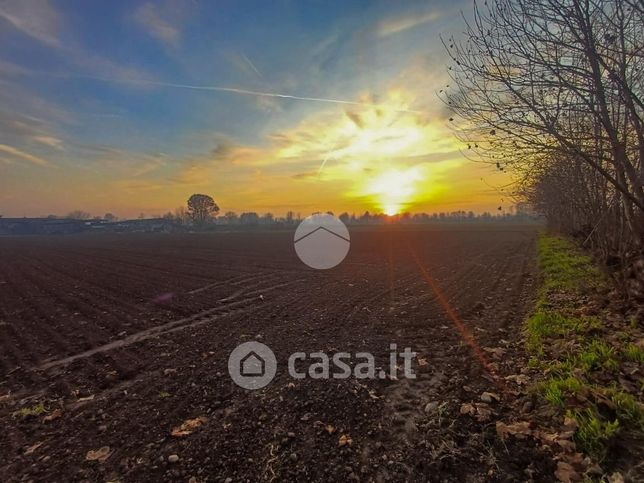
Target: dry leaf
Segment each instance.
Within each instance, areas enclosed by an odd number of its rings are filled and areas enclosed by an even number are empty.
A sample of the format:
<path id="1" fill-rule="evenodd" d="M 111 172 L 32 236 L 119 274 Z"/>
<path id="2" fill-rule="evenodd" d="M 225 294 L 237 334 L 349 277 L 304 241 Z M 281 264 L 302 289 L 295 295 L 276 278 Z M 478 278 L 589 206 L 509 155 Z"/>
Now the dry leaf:
<path id="1" fill-rule="evenodd" d="M 566 439 L 562 439 L 562 435 L 558 433 L 550 433 L 534 430 L 531 434 L 536 438 L 537 438 L 543 443 L 549 446 L 557 445 L 564 451 L 569 453 L 573 453 L 576 449 L 575 443 Z"/>
<path id="2" fill-rule="evenodd" d="M 528 384 L 530 379 L 527 375 L 523 374 L 518 374 L 514 375 L 511 375 L 504 378 L 509 381 L 513 381 L 518 385 L 524 385 Z"/>
<path id="3" fill-rule="evenodd" d="M 340 447 L 347 445 L 349 446 L 352 445 L 352 438 L 347 435 L 341 435 L 339 439 L 339 443 L 338 443 Z"/>
<path id="4" fill-rule="evenodd" d="M 485 422 L 490 420 L 492 415 L 492 411 L 487 404 L 481 403 L 476 403 L 476 419 L 480 422 Z"/>
<path id="5" fill-rule="evenodd" d="M 583 454 L 581 453 L 573 453 L 569 454 L 563 454 L 559 456 L 561 460 L 574 465 L 578 465 L 583 464 L 585 458 Z"/>
<path id="6" fill-rule="evenodd" d="M 524 439 L 528 436 L 532 434 L 532 430 L 530 428 L 530 422 L 526 421 L 521 421 L 509 424 L 506 424 L 500 421 L 496 421 L 496 428 L 497 434 L 501 439 L 505 439 L 509 435 L 515 436 L 519 439 Z"/>
<path id="7" fill-rule="evenodd" d="M 576 445 L 574 442 L 566 440 L 557 440 L 556 442 L 563 450 L 568 452 L 572 452 L 576 450 Z"/>
<path id="8" fill-rule="evenodd" d="M 581 476 L 576 472 L 572 465 L 563 461 L 559 461 L 555 473 L 555 477 L 560 481 L 564 483 L 569 483 L 581 480 Z"/>
<path id="9" fill-rule="evenodd" d="M 86 461 L 98 461 L 102 463 L 108 459 L 111 454 L 110 447 L 105 446 L 95 450 L 91 450 L 87 452 L 86 457 Z"/>
<path id="10" fill-rule="evenodd" d="M 548 433 L 535 430 L 534 432 L 533 430 L 533 436 L 537 438 L 542 442 L 550 445 L 556 443 L 559 436 L 557 433 Z"/>
<path id="11" fill-rule="evenodd" d="M 564 427 L 569 430 L 574 430 L 578 429 L 579 426 L 577 420 L 573 418 L 565 417 L 564 420 Z"/>
<path id="12" fill-rule="evenodd" d="M 622 474 L 618 472 L 615 472 L 608 477 L 608 482 L 611 483 L 624 483 L 624 478 Z"/>
<path id="13" fill-rule="evenodd" d="M 424 366 L 428 365 L 428 362 L 426 358 L 417 358 L 418 366 Z"/>
<path id="14" fill-rule="evenodd" d="M 481 395 L 481 399 L 486 402 L 492 402 L 492 400 L 494 400 L 498 402 L 501 399 L 499 395 L 495 393 L 489 392 L 483 392 Z"/>
<path id="15" fill-rule="evenodd" d="M 31 454 L 37 449 L 45 443 L 43 442 L 38 442 L 31 446 L 26 449 L 25 452 L 26 455 Z"/>
<path id="16" fill-rule="evenodd" d="M 470 403 L 464 403 L 461 405 L 460 412 L 462 414 L 476 415 L 476 409 L 474 405 Z"/>
<path id="17" fill-rule="evenodd" d="M 57 419 L 62 416 L 62 410 L 60 409 L 56 409 L 50 414 L 44 417 L 44 421 L 47 422 Z"/>
<path id="18" fill-rule="evenodd" d="M 207 418 L 202 416 L 194 419 L 189 419 L 185 421 L 179 426 L 172 429 L 171 434 L 174 437 L 182 437 L 187 436 L 191 434 L 202 425 L 207 422 Z"/>
<path id="19" fill-rule="evenodd" d="M 598 464 L 593 462 L 587 457 L 584 462 L 585 462 L 585 467 L 584 465 L 585 473 L 588 475 L 592 475 L 601 476 L 605 473 L 602 469 Z M 623 483 L 623 479 L 622 482 L 620 483 Z"/>
<path id="20" fill-rule="evenodd" d="M 469 403 L 465 403 L 461 405 L 460 412 L 461 414 L 468 415 L 475 417 L 479 422 L 485 422 L 489 420 L 492 416 L 492 412 L 490 408 L 487 404 L 483 403 L 477 403 L 473 404 Z"/>
<path id="21" fill-rule="evenodd" d="M 333 434 L 335 432 L 335 428 L 331 425 L 330 424 L 325 426 L 325 430 L 326 430 L 328 434 Z"/>

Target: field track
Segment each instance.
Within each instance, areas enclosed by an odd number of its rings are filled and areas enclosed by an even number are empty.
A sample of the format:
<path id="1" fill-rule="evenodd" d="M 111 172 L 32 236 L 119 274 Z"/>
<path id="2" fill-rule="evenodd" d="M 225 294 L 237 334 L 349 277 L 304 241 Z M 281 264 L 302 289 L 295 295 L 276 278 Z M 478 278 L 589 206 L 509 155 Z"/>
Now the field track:
<path id="1" fill-rule="evenodd" d="M 0 480 L 113 481 L 178 480 L 212 481 L 355 480 L 408 481 L 482 479 L 490 472 L 489 454 L 497 449 L 486 440 L 487 426 L 459 414 L 460 405 L 486 391 L 506 392 L 504 378 L 517 368 L 502 355 L 520 351 L 521 324 L 530 304 L 535 283 L 535 228 L 507 225 L 351 228 L 351 251 L 340 267 L 320 272 L 304 266 L 293 252 L 292 232 L 185 234 L 118 234 L 0 238 L 0 416 L 4 429 L 0 435 Z M 291 352 L 372 352 L 381 366 L 387 363 L 390 342 L 418 352 L 417 380 L 291 380 L 284 369 Z M 265 390 L 252 392 L 236 387 L 227 374 L 227 357 L 238 343 L 255 339 L 269 345 L 278 358 L 278 376 Z M 504 448 L 495 453 L 494 471 L 512 474 L 520 468 L 522 458 L 534 458 L 527 447 Z M 170 430 L 188 418 L 207 417 L 204 427 L 184 439 L 170 436 Z M 14 411 L 40 403 L 60 417 L 17 417 Z M 422 410 L 430 401 L 441 401 L 444 421 L 454 421 L 446 430 Z M 88 451 L 109 446 L 110 456 L 104 463 L 84 460 Z M 534 477 L 553 474 L 550 468 L 536 466 Z M 342 433 L 351 437 L 352 445 L 337 446 Z M 169 454 L 178 454 L 179 463 L 167 463 Z M 502 416 L 505 410 L 502 403 L 495 411 Z"/>

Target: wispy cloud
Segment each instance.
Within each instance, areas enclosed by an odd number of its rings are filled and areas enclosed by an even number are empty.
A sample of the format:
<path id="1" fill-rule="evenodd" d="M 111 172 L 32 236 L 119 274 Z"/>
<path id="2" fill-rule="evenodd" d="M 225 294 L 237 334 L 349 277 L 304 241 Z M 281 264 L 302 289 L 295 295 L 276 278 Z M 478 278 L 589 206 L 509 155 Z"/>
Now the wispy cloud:
<path id="1" fill-rule="evenodd" d="M 64 16 L 47 0 L 21 0 L 19 1 L 0 1 L 0 18 L 8 22 L 17 30 L 33 38 L 54 49 L 60 53 L 62 61 L 73 65 L 85 71 L 89 71 L 95 75 L 109 75 L 127 80 L 148 77 L 137 68 L 121 65 L 93 52 L 89 52 L 77 43 L 72 35 L 67 31 L 63 42 L 63 34 Z M 43 75 L 43 72 L 0 60 L 0 73 L 13 76 L 20 75 Z"/>
<path id="2" fill-rule="evenodd" d="M 46 160 L 40 157 L 31 154 L 21 150 L 9 145 L 4 144 L 0 144 L 0 151 L 9 155 L 9 156 L 27 161 L 39 166 L 45 166 L 49 164 Z M 4 157 L 5 162 L 10 162 Z"/>
<path id="3" fill-rule="evenodd" d="M 15 28 L 36 39 L 47 44 L 55 46 L 60 46 L 59 34 L 60 30 L 60 17 L 56 9 L 54 9 L 48 0 L 21 0 L 19 1 L 6 1 L 0 2 L 0 17 L 12 24 Z"/>
<path id="4" fill-rule="evenodd" d="M 131 174 L 132 177 L 141 177 L 150 173 L 154 171 L 163 166 L 165 161 L 162 156 L 158 156 L 134 168 Z"/>
<path id="5" fill-rule="evenodd" d="M 63 142 L 61 139 L 51 136 L 34 136 L 33 139 L 35 141 L 46 146 L 58 149 L 63 149 Z"/>
<path id="6" fill-rule="evenodd" d="M 76 159 L 93 171 L 109 173 L 112 176 L 120 177 L 129 179 L 136 178 L 143 178 L 164 166 L 168 160 L 165 154 L 161 153 L 149 153 L 136 151 L 114 146 L 95 144 L 83 144 L 72 146 Z"/>
<path id="7" fill-rule="evenodd" d="M 418 12 L 408 13 L 404 15 L 390 18 L 382 21 L 377 25 L 376 32 L 379 37 L 384 37 L 399 33 L 436 20 L 441 17 L 440 12 L 433 11 L 418 14 Z"/>
<path id="8" fill-rule="evenodd" d="M 143 28 L 148 35 L 168 45 L 175 47 L 179 44 L 180 38 L 180 30 L 166 18 L 157 5 L 150 3 L 146 3 L 137 8 L 133 16 L 134 20 Z"/>
<path id="9" fill-rule="evenodd" d="M 9 76 L 16 76 L 29 74 L 32 71 L 16 64 L 0 60 L 0 73 Z"/>
<path id="10" fill-rule="evenodd" d="M 7 142 L 11 139 L 19 139 L 23 140 L 37 136 L 47 135 L 47 124 L 40 119 L 22 114 L 4 110 L 0 110 L 0 143 L 4 138 Z M 0 100 L 5 100 L 1 95 Z"/>
<path id="11" fill-rule="evenodd" d="M 125 82 L 144 79 L 148 74 L 135 67 L 126 66 L 112 61 L 102 56 L 81 52 L 76 52 L 73 57 L 72 61 L 82 70 L 89 71 L 99 76 L 106 75 L 111 75 Z"/>
<path id="12" fill-rule="evenodd" d="M 48 115 L 48 105 L 42 106 L 26 103 L 22 103 L 22 113 L 16 111 L 17 107 L 11 106 L 4 95 L 0 95 L 0 103 L 4 103 L 8 110 L 0 110 L 0 142 L 9 145 L 17 145 L 23 147 L 34 146 L 39 149 L 54 149 L 58 150 L 63 149 L 64 144 L 63 140 L 57 133 L 52 124 L 38 117 L 27 115 L 25 111 Z M 36 100 L 32 97 L 31 101 Z M 36 110 L 40 107 L 40 111 Z"/>
<path id="13" fill-rule="evenodd" d="M 50 163 L 46 160 L 56 159 L 64 147 L 65 142 L 64 127 L 74 122 L 74 117 L 67 111 L 58 105 L 43 98 L 26 87 L 21 83 L 7 80 L 0 91 L 0 143 L 3 147 L 0 154 L 7 164 L 16 160 L 27 161 L 36 165 L 45 165 Z"/>

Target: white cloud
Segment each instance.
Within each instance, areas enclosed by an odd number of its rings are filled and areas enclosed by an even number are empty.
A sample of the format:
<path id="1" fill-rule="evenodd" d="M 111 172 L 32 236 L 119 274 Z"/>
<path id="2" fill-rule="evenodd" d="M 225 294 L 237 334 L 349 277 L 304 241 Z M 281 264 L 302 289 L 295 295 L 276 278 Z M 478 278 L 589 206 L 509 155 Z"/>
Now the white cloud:
<path id="1" fill-rule="evenodd" d="M 12 24 L 15 28 L 36 39 L 47 44 L 59 47 L 60 43 L 59 35 L 60 19 L 57 11 L 52 7 L 48 0 L 21 0 L 19 1 L 6 1 L 0 2 L 0 17 Z"/>
<path id="2" fill-rule="evenodd" d="M 150 36 L 166 44 L 177 47 L 180 39 L 180 33 L 179 29 L 164 18 L 158 7 L 151 3 L 147 3 L 140 6 L 134 13 L 134 18 Z"/>

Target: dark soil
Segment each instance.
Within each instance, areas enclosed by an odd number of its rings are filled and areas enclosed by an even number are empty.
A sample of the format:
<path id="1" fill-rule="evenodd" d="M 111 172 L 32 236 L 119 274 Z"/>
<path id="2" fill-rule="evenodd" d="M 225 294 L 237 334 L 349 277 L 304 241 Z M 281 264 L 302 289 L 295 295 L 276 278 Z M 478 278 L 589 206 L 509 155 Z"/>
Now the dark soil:
<path id="1" fill-rule="evenodd" d="M 508 226 L 352 228 L 350 254 L 340 266 L 326 272 L 309 269 L 295 257 L 291 232 L 154 235 L 146 234 L 0 238 L 0 481 L 6 481 L 390 481 L 482 481 L 553 480 L 554 465 L 551 455 L 530 439 L 499 439 L 494 422 L 515 420 L 530 408 L 513 378 L 523 365 L 522 326 L 536 283 L 534 228 Z M 285 371 L 291 352 L 372 352 L 379 366 L 387 366 L 390 342 L 416 351 L 416 379 L 293 380 Z M 227 356 L 240 342 L 259 339 L 275 352 L 279 366 L 276 378 L 263 390 L 249 391 L 234 385 L 227 372 Z M 463 404 L 478 403 L 486 390 L 501 398 L 483 406 L 490 414 L 480 417 L 461 411 Z M 186 420 L 200 417 L 206 421 L 190 435 L 175 438 L 170 432 Z M 105 461 L 87 461 L 88 451 L 110 447 Z M 16 412 L 41 404 L 47 412 L 31 416 Z"/>

